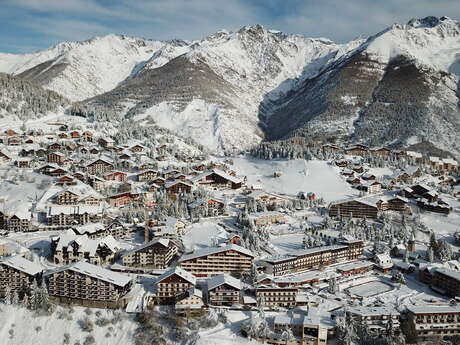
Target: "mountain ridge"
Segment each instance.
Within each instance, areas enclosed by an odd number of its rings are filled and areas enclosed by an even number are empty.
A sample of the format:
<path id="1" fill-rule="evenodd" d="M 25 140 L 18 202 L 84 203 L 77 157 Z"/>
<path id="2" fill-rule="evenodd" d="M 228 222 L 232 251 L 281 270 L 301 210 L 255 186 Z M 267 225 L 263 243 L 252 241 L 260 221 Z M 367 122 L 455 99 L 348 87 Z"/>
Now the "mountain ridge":
<path id="1" fill-rule="evenodd" d="M 459 129 L 458 95 L 460 70 L 460 23 L 447 17 L 427 17 L 420 19 L 412 19 L 405 24 L 394 24 L 374 35 L 339 45 L 326 38 L 314 38 L 267 29 L 260 25 L 249 25 L 233 32 L 222 30 L 195 41 L 157 41 L 114 35 L 96 37 L 83 42 L 64 42 L 42 52 L 21 55 L 15 62 L 11 55 L 0 54 L 0 69 L 62 93 L 87 108 L 111 108 L 122 116 L 140 121 L 153 121 L 169 129 L 194 138 L 219 153 L 247 149 L 263 140 L 276 140 L 299 136 L 315 140 L 319 138 L 343 141 L 365 141 L 372 145 L 413 145 L 419 142 L 431 141 L 433 145 L 459 153 L 460 148 L 451 132 Z M 431 127 L 437 136 L 434 140 L 423 126 Z M 404 128 L 414 121 L 423 125 Z M 373 123 L 379 123 L 380 128 L 374 128 Z"/>

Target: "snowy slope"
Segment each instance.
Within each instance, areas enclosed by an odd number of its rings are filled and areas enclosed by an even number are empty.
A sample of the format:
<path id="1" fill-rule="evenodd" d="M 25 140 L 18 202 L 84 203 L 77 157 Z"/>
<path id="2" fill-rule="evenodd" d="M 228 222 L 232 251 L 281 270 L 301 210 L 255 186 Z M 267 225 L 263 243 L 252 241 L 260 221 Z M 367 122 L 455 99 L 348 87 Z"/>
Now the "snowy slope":
<path id="1" fill-rule="evenodd" d="M 277 102 L 270 115 L 267 133 L 271 139 L 287 138 L 297 134 L 311 139 L 324 140 L 331 138 L 339 138 L 348 141 L 362 141 L 372 145 L 407 145 L 424 142 L 456 154 L 460 153 L 460 146 L 454 135 L 460 130 L 458 103 L 460 36 L 460 23 L 445 17 L 429 17 L 412 21 L 404 25 L 396 24 L 370 38 L 356 48 L 330 64 L 314 78 L 307 79 L 299 88 Z"/>
<path id="2" fill-rule="evenodd" d="M 353 196 L 358 194 L 357 190 L 351 188 L 349 184 L 340 176 L 339 171 L 336 167 L 329 165 L 324 161 L 286 160 L 270 160 L 272 161 L 244 158 L 234 158 L 234 167 L 238 173 L 248 177 L 247 185 L 261 185 L 264 191 L 295 196 L 300 192 L 312 192 L 323 199 L 328 202 Z M 283 174 L 278 178 L 273 178 L 274 172 L 280 172 Z"/>
<path id="3" fill-rule="evenodd" d="M 361 43 L 353 42 L 346 45 L 338 45 L 326 39 L 313 39 L 298 35 L 287 35 L 280 32 L 266 29 L 259 25 L 245 27 L 236 32 L 221 31 L 202 40 L 172 48 L 160 50 L 129 79 L 112 91 L 88 101 L 94 104 L 114 104 L 118 109 L 123 107 L 129 116 L 149 116 L 159 124 L 187 136 L 191 136 L 212 150 L 219 152 L 248 148 L 262 139 L 266 112 L 265 108 L 270 108 L 273 101 L 285 95 L 305 79 L 316 75 L 328 63 L 335 60 Z M 158 64 L 179 53 L 185 54 L 158 68 Z M 124 107 L 127 102 L 133 104 L 131 109 Z"/>
<path id="4" fill-rule="evenodd" d="M 138 65 L 142 65 L 153 56 L 155 52 L 161 49 L 165 50 L 170 45 L 174 46 L 179 43 L 172 43 L 134 38 L 116 35 L 101 36 L 82 42 L 71 42 L 61 43 L 47 50 L 30 54 L 18 55 L 4 54 L 0 55 L 0 71 L 21 76 L 27 79 L 34 81 L 47 88 L 58 92 L 72 100 L 82 100 L 113 89 L 121 82 L 131 75 Z M 163 55 L 155 60 L 156 68 L 167 62 L 169 58 L 181 53 L 180 49 L 176 52 L 173 48 L 168 55 Z"/>

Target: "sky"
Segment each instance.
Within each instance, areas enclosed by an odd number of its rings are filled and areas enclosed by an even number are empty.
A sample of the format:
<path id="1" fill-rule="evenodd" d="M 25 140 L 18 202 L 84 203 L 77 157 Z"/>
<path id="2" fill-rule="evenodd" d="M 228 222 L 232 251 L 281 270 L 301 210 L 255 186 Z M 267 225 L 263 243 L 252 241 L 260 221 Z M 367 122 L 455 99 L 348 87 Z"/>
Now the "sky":
<path id="1" fill-rule="evenodd" d="M 432 15 L 437 16 L 448 16 L 454 19 L 460 19 L 460 0 L 0 0 L 0 52 L 13 53 L 22 53 L 43 49 L 62 41 L 84 40 L 92 37 L 113 33 L 155 39 L 198 39 L 222 29 L 237 30 L 244 25 L 261 24 L 267 28 L 314 37 L 326 37 L 338 42 L 344 42 L 363 36 L 374 34 L 395 23 L 405 23 L 412 18 L 421 18 Z"/>

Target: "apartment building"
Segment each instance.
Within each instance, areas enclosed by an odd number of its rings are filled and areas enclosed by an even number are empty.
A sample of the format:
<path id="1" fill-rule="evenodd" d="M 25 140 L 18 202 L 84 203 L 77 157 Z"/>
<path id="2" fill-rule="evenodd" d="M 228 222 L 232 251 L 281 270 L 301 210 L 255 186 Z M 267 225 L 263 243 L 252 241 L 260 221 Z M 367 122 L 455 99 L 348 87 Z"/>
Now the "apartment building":
<path id="1" fill-rule="evenodd" d="M 169 266 L 172 260 L 178 254 L 178 246 L 171 240 L 163 238 L 159 239 L 156 239 L 143 245 L 137 247 L 127 252 L 122 255 L 122 262 L 125 266 L 148 267 L 146 268 L 164 269 Z"/>
<path id="2" fill-rule="evenodd" d="M 460 297 L 460 272 L 446 268 L 436 268 L 433 273 L 433 276 L 431 280 L 431 286 L 435 288 L 437 291 L 441 292 L 446 295 L 453 298 Z"/>
<path id="3" fill-rule="evenodd" d="M 83 260 L 95 265 L 104 265 L 113 263 L 115 259 L 116 254 L 121 248 L 118 242 L 111 236 L 95 239 L 91 239 L 84 235 L 75 235 L 72 230 L 69 230 L 59 236 L 52 237 L 51 242 L 51 250 L 54 263 L 62 265 L 69 264 Z"/>
<path id="4" fill-rule="evenodd" d="M 341 262 L 349 261 L 358 259 L 363 254 L 363 242 L 355 240 L 343 240 L 340 244 L 310 248 L 300 251 L 295 254 L 268 258 L 261 260 L 266 269 L 266 273 L 277 276 L 309 270 L 318 267 L 322 267 Z"/>
<path id="5" fill-rule="evenodd" d="M 21 297 L 24 293 L 28 293 L 32 285 L 33 281 L 41 279 L 42 267 L 33 262 L 30 261 L 19 255 L 2 258 L 0 261 L 0 296 L 4 297 L 7 289 L 9 289 L 11 293 L 17 293 Z"/>
<path id="6" fill-rule="evenodd" d="M 198 250 L 191 254 L 183 255 L 179 260 L 179 265 L 184 269 L 194 274 L 198 277 L 212 276 L 224 273 L 242 275 L 250 273 L 254 256 L 249 250 L 234 244 L 230 244 L 222 247 L 209 247 Z"/>
<path id="7" fill-rule="evenodd" d="M 83 261 L 79 261 L 47 272 L 44 275 L 47 281 L 49 296 L 60 303 L 74 304 L 91 307 L 106 308 L 116 308 L 125 306 L 128 301 L 124 296 L 130 291 L 132 284 L 132 280 L 130 276 L 105 269 L 101 267 Z"/>
<path id="8" fill-rule="evenodd" d="M 387 335 L 391 333 L 396 334 L 400 333 L 400 314 L 394 307 L 351 307 L 346 310 L 347 317 L 351 318 L 359 324 L 366 325 L 371 333 L 376 336 Z"/>
<path id="9" fill-rule="evenodd" d="M 242 288 L 241 281 L 231 276 L 225 274 L 221 274 L 210 278 L 207 281 L 207 296 L 208 304 L 216 306 L 230 306 L 235 305 L 240 303 L 240 292 Z"/>
<path id="10" fill-rule="evenodd" d="M 257 300 L 260 300 L 262 305 L 266 307 L 280 307 L 291 308 L 296 306 L 296 297 L 298 292 L 298 288 L 294 287 L 280 287 L 273 285 L 259 285 L 255 290 Z"/>
<path id="11" fill-rule="evenodd" d="M 167 271 L 160 276 L 155 283 L 156 289 L 156 299 L 158 303 L 163 304 L 170 304 L 175 303 L 175 298 L 179 295 L 192 288 L 196 286 L 196 277 L 192 274 L 184 270 L 179 267 L 175 267 L 175 268 Z"/>
<path id="12" fill-rule="evenodd" d="M 418 341 L 424 341 L 434 337 L 439 337 L 460 335 L 460 306 L 456 305 L 436 306 L 415 306 L 411 305 L 406 308 L 408 309 L 407 314 L 412 332 L 416 337 Z"/>

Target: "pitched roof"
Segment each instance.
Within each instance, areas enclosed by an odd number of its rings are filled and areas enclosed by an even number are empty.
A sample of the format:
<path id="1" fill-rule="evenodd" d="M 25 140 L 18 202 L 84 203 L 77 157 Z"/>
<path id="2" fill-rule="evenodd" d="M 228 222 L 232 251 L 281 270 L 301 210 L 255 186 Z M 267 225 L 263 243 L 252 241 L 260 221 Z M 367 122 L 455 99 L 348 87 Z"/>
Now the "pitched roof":
<path id="1" fill-rule="evenodd" d="M 128 251 L 124 252 L 122 256 L 124 256 L 132 254 L 136 252 L 145 248 L 147 248 L 158 243 L 165 247 L 168 247 L 170 242 L 170 240 L 165 238 L 159 238 L 161 239 L 156 239 L 139 246 L 137 246 Z"/>
<path id="2" fill-rule="evenodd" d="M 1 260 L 0 261 L 0 265 L 5 265 L 18 270 L 25 273 L 29 275 L 35 275 L 43 271 L 43 268 L 39 265 L 33 262 L 26 259 L 20 255 L 15 255 L 17 256 L 8 257 Z"/>
<path id="3" fill-rule="evenodd" d="M 224 284 L 226 284 L 236 289 L 241 290 L 241 281 L 229 275 L 225 274 L 219 274 L 207 280 L 207 285 L 208 291 L 213 289 Z"/>
<path id="4" fill-rule="evenodd" d="M 184 279 L 193 285 L 197 284 L 196 283 L 196 277 L 192 274 L 177 266 L 176 267 L 165 272 L 161 275 L 160 275 L 156 281 L 156 283 L 158 283 L 163 280 L 175 274 Z"/>
<path id="5" fill-rule="evenodd" d="M 122 287 L 127 285 L 131 281 L 131 277 L 126 275 L 103 268 L 99 266 L 94 265 L 84 261 L 80 261 L 78 262 L 63 266 L 53 270 L 47 271 L 44 275 L 49 275 L 55 273 L 64 271 L 69 270 L 99 279 Z"/>
<path id="6" fill-rule="evenodd" d="M 180 263 L 189 260 L 200 257 L 214 254 L 230 250 L 234 250 L 248 256 L 254 257 L 254 256 L 251 251 L 247 249 L 237 245 L 233 244 L 229 244 L 229 245 L 221 247 L 209 247 L 198 250 L 191 254 L 184 255 L 180 258 L 178 262 Z"/>

